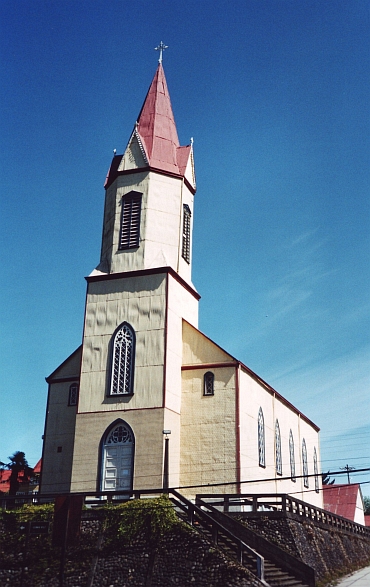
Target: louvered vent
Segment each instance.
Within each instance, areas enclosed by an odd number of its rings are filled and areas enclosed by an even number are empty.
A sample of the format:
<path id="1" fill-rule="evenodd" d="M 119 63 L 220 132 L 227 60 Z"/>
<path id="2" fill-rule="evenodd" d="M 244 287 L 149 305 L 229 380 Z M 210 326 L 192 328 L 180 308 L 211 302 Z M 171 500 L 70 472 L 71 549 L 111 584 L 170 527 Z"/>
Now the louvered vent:
<path id="1" fill-rule="evenodd" d="M 191 217 L 191 212 L 189 206 L 185 204 L 183 207 L 183 227 L 182 250 L 182 256 L 188 264 L 190 262 L 190 251 Z"/>
<path id="2" fill-rule="evenodd" d="M 135 248 L 139 247 L 140 235 L 140 228 L 141 206 L 142 194 L 135 192 L 131 192 L 122 198 L 121 230 L 119 248 L 121 250 Z"/>

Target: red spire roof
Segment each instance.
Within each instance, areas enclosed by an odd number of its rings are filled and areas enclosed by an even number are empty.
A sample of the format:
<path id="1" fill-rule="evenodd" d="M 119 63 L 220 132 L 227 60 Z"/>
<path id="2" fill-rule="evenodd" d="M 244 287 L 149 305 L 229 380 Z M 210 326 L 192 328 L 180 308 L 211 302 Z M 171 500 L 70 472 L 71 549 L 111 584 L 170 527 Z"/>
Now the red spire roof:
<path id="1" fill-rule="evenodd" d="M 188 158 L 190 147 L 180 147 L 170 98 L 163 68 L 161 62 L 157 69 L 138 118 L 137 132 L 142 142 L 150 166 L 155 168 L 174 173 L 183 175 L 184 171 L 184 161 Z M 187 150 L 186 154 L 182 151 Z"/>

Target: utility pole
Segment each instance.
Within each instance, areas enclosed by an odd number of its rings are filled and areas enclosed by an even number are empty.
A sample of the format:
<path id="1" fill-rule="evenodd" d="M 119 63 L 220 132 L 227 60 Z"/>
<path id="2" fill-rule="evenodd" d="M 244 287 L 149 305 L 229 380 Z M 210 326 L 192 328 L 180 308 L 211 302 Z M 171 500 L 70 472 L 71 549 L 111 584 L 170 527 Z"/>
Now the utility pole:
<path id="1" fill-rule="evenodd" d="M 350 471 L 356 470 L 355 469 L 355 467 L 352 467 L 347 464 L 345 467 L 342 467 L 339 469 L 344 470 L 347 472 L 348 484 L 351 484 L 350 479 Z"/>

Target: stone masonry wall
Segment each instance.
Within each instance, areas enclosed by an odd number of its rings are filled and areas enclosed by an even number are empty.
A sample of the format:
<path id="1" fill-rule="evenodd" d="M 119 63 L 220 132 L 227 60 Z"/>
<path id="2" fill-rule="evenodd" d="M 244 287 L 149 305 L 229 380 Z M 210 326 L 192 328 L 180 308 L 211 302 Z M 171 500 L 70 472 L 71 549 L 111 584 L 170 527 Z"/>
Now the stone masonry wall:
<path id="1" fill-rule="evenodd" d="M 200 536 L 198 532 L 183 523 L 179 524 L 155 543 L 140 535 L 128 545 L 124 545 L 119 539 L 105 543 L 100 534 L 100 521 L 82 521 L 81 536 L 78 546 L 68 548 L 64 583 L 65 587 L 168 587 L 193 585 L 197 587 L 262 587 L 261 582 L 250 574 L 248 570 L 230 561 L 216 548 Z M 32 587 L 59 587 L 59 565 L 61 548 L 52 547 L 50 537 L 36 537 L 30 539 L 28 547 L 29 551 L 23 578 L 23 586 Z M 12 544 L 10 534 L 0 530 L 0 586 L 20 587 L 25 544 L 14 534 L 15 539 Z"/>
<path id="2" fill-rule="evenodd" d="M 277 519 L 269 519 L 268 515 L 256 519 L 248 518 L 242 520 L 248 527 L 290 553 L 315 570 L 316 578 L 319 583 L 323 584 L 340 576 L 348 573 L 355 569 L 363 567 L 370 564 L 370 539 L 335 529 L 328 529 L 315 525 L 311 521 L 299 520 L 288 517 Z"/>

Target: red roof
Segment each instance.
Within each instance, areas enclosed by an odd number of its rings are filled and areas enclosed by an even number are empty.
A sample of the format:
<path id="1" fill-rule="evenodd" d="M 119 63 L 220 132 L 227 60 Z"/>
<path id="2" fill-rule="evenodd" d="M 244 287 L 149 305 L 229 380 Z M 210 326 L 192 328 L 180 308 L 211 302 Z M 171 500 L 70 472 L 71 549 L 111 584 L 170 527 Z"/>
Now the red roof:
<path id="1" fill-rule="evenodd" d="M 357 499 L 360 488 L 360 484 L 355 484 L 337 485 L 331 485 L 323 486 L 323 494 L 324 508 L 330 512 L 354 521 L 355 517 Z"/>
<path id="2" fill-rule="evenodd" d="M 0 492 L 7 493 L 10 489 L 10 480 L 11 470 L 7 469 L 0 469 Z M 41 469 L 42 459 L 39 460 L 33 469 L 34 473 L 40 473 Z M 24 471 L 23 470 L 18 473 L 18 482 L 21 483 L 24 481 L 23 475 Z"/>
<path id="3" fill-rule="evenodd" d="M 11 473 L 11 471 L 7 469 L 0 469 L 0 492 L 8 493 L 6 492 L 8 492 L 10 488 L 10 484 L 9 480 Z"/>
<path id="4" fill-rule="evenodd" d="M 145 153 L 149 167 L 182 177 L 184 177 L 192 146 L 180 146 L 169 93 L 162 64 L 158 66 L 138 118 L 134 133 L 137 137 Z M 115 155 L 106 179 L 105 187 L 111 184 L 120 173 L 118 169 L 123 155 Z"/>
<path id="5" fill-rule="evenodd" d="M 370 527 L 370 515 L 366 515 L 364 516 L 365 520 L 365 525 L 366 527 Z"/>
<path id="6" fill-rule="evenodd" d="M 161 64 L 159 64 L 156 72 L 139 115 L 137 130 L 143 144 L 150 166 L 166 170 L 171 172 L 178 173 L 177 156 L 177 149 L 180 147 L 169 94 L 163 68 Z"/>
<path id="7" fill-rule="evenodd" d="M 36 464 L 33 469 L 34 473 L 38 474 L 41 473 L 42 459 L 40 458 L 38 462 Z"/>

